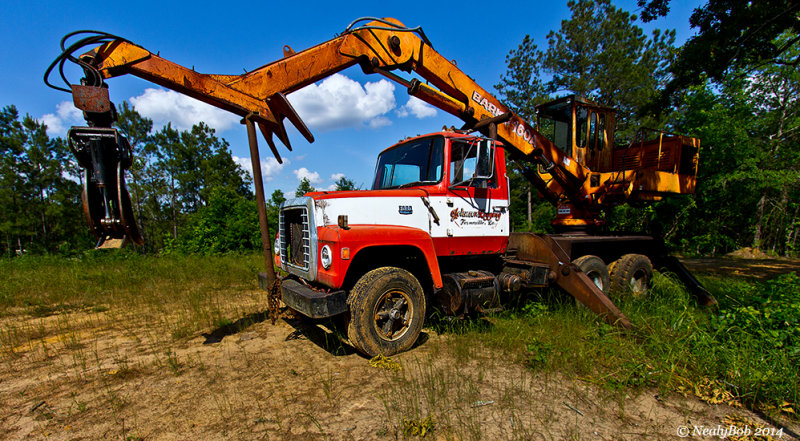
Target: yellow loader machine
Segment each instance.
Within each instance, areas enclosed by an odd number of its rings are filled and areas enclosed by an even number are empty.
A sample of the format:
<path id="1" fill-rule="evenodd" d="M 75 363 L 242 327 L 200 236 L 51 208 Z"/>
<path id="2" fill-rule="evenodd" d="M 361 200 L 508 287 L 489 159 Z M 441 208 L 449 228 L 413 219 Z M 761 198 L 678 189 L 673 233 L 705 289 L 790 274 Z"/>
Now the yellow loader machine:
<path id="1" fill-rule="evenodd" d="M 71 93 L 76 107 L 82 110 L 89 127 L 74 127 L 69 133 L 70 147 L 85 171 L 83 198 L 87 219 L 102 248 L 142 242 L 130 205 L 123 172 L 131 165 L 131 148 L 113 125 L 116 115 L 105 80 L 128 73 L 241 116 L 248 131 L 267 273 L 260 275 L 263 286 L 281 294 L 285 304 L 308 317 L 347 316 L 350 341 L 365 354 L 392 353 L 408 349 L 417 337 L 429 305 L 458 316 L 497 308 L 500 295 L 516 295 L 526 287 L 559 286 L 609 322 L 628 328 L 631 324 L 606 295 L 610 288 L 645 293 L 654 265 L 675 272 L 705 306 L 716 302 L 676 258 L 669 256 L 660 240 L 649 236 L 604 234 L 603 209 L 623 203 L 656 201 L 670 194 L 693 194 L 698 164 L 699 139 L 643 128 L 627 146 L 614 145 L 615 111 L 577 96 L 564 97 L 537 107 L 537 121 L 524 121 L 433 48 L 420 27 L 410 28 L 393 19 L 364 18 L 352 22 L 338 37 L 297 53 L 285 45 L 283 57 L 242 75 L 202 74 L 167 60 L 127 40 L 109 34 L 81 31 L 62 39 L 62 54 L 48 67 L 44 80 L 51 87 Z M 285 95 L 357 64 L 364 73 L 381 75 L 404 86 L 409 94 L 465 121 L 463 127 L 412 139 L 382 152 L 372 191 L 314 193 L 285 202 L 281 210 L 273 254 L 267 223 L 256 130 L 260 131 L 277 161 L 282 162 L 274 137 L 292 150 L 284 123 L 288 120 L 310 143 L 315 140 Z M 504 160 L 514 160 L 540 195 L 557 206 L 556 234 L 511 233 L 508 212 L 510 195 Z M 79 85 L 69 83 L 62 69 L 68 60 L 81 66 L 85 74 Z M 57 67 L 67 87 L 51 85 L 48 77 Z M 290 274 L 276 284 L 273 262 Z"/>

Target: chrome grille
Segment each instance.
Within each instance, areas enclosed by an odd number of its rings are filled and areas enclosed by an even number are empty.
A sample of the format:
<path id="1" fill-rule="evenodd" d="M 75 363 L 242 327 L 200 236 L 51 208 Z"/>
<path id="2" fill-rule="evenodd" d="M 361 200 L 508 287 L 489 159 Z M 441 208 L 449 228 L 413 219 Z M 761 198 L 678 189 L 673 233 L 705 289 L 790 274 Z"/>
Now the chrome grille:
<path id="1" fill-rule="evenodd" d="M 311 238 L 308 215 L 308 209 L 304 206 L 298 207 L 289 207 L 281 210 L 280 215 L 279 224 L 281 228 L 280 235 L 280 244 L 281 262 L 308 271 L 311 258 Z"/>

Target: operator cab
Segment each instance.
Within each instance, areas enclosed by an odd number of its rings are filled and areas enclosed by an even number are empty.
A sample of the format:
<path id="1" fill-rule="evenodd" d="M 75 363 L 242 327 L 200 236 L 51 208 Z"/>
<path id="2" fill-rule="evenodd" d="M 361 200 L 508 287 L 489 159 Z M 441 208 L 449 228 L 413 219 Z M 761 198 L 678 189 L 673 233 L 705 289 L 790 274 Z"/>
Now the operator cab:
<path id="1" fill-rule="evenodd" d="M 579 163 L 594 171 L 605 171 L 610 170 L 613 157 L 612 151 L 616 112 L 613 108 L 605 107 L 575 95 L 570 95 L 565 97 L 537 106 L 537 130 L 550 140 L 556 147 Z"/>

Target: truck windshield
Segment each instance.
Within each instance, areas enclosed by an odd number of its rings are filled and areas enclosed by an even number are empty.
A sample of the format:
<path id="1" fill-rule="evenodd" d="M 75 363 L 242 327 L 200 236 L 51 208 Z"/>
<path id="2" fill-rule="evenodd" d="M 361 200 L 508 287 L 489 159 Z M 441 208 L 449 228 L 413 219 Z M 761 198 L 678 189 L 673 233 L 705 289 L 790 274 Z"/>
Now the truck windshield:
<path id="1" fill-rule="evenodd" d="M 372 190 L 395 188 L 407 186 L 431 184 L 439 182 L 442 177 L 443 149 L 444 138 L 440 136 L 418 139 L 400 145 L 384 152 L 379 156 L 376 170 L 376 174 Z"/>

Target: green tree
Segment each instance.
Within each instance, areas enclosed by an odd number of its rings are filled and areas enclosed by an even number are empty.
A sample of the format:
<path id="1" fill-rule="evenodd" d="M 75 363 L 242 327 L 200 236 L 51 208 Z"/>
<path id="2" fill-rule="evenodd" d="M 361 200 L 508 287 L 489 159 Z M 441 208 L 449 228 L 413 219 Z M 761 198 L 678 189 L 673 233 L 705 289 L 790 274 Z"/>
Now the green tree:
<path id="1" fill-rule="evenodd" d="M 529 35 L 526 35 L 518 48 L 512 49 L 506 57 L 507 71 L 501 77 L 500 83 L 494 85 L 507 106 L 514 112 L 528 121 L 535 121 L 535 106 L 549 100 L 548 88 L 542 79 L 541 62 L 543 55 Z"/>
<path id="2" fill-rule="evenodd" d="M 710 0 L 694 10 L 690 19 L 691 26 L 698 32 L 685 43 L 671 68 L 672 78 L 663 95 L 664 99 L 675 98 L 675 92 L 692 85 L 702 85 L 707 77 L 716 82 L 721 82 L 732 72 L 762 67 L 769 64 L 797 67 L 800 62 L 797 49 L 800 44 L 800 3 L 794 0 Z M 639 6 L 643 7 L 642 19 L 649 21 L 669 13 L 669 0 L 639 0 Z M 793 36 L 787 39 L 779 38 L 787 32 Z"/>
<path id="3" fill-rule="evenodd" d="M 155 192 L 153 200 L 159 218 L 156 222 L 162 227 L 165 219 L 169 222 L 172 238 L 177 240 L 178 234 L 179 215 L 181 210 L 179 190 L 180 184 L 179 175 L 186 165 L 182 161 L 181 153 L 182 147 L 179 132 L 172 128 L 171 124 L 167 124 L 159 131 L 153 135 L 155 158 L 151 168 L 152 174 L 151 191 Z M 163 231 L 161 227 L 157 229 L 159 233 Z M 150 239 L 155 239 L 154 234 Z"/>
<path id="4" fill-rule="evenodd" d="M 547 36 L 548 46 L 545 51 L 540 51 L 529 36 L 506 57 L 507 69 L 496 88 L 513 109 L 529 120 L 533 118 L 535 105 L 545 101 L 549 95 L 568 91 L 618 109 L 618 132 L 626 136 L 632 135 L 632 131 L 639 122 L 633 117 L 651 101 L 667 78 L 669 64 L 674 54 L 674 31 L 654 30 L 649 38 L 635 23 L 637 17 L 612 5 L 609 0 L 569 0 L 568 5 L 572 14 L 570 18 L 562 21 L 559 31 L 551 31 Z M 658 121 L 647 121 L 648 125 L 657 125 Z"/>
<path id="5" fill-rule="evenodd" d="M 752 247 L 766 249 L 778 254 L 787 254 L 796 250 L 798 235 L 800 199 L 800 72 L 790 61 L 800 58 L 800 46 L 796 46 L 781 54 L 774 63 L 757 70 L 745 79 L 744 98 L 753 110 L 752 133 L 758 138 L 756 158 L 751 169 L 746 171 L 762 177 L 756 182 L 760 197 L 757 204 Z M 783 34 L 775 45 L 782 46 L 796 39 L 792 34 Z"/>
<path id="6" fill-rule="evenodd" d="M 133 162 L 128 171 L 130 178 L 125 182 L 130 191 L 132 203 L 136 219 L 143 234 L 147 237 L 149 220 L 155 217 L 151 211 L 147 210 L 148 206 L 152 209 L 153 204 L 147 204 L 145 199 L 153 194 L 147 190 L 153 188 L 149 181 L 155 145 L 151 142 L 153 123 L 151 119 L 142 116 L 127 101 L 123 101 L 116 124 L 118 128 L 126 137 L 131 145 L 133 156 Z M 144 244 L 146 248 L 152 245 L 148 239 Z"/>
<path id="7" fill-rule="evenodd" d="M 21 190 L 17 187 L 22 183 L 18 180 L 16 172 L 19 163 L 22 159 L 23 149 L 22 128 L 16 107 L 11 105 L 3 108 L 0 112 L 0 231 L 3 235 L 6 254 L 10 257 L 15 249 L 22 249 L 21 234 L 24 229 L 24 224 L 18 215 L 22 201 L 20 200 Z"/>
<path id="8" fill-rule="evenodd" d="M 308 178 L 303 178 L 297 188 L 295 192 L 295 196 L 298 197 L 304 196 L 305 194 L 316 191 L 310 182 Z"/>
<path id="9" fill-rule="evenodd" d="M 286 198 L 284 194 L 280 189 L 275 189 L 271 195 L 270 200 L 268 203 L 279 208 L 282 203 L 286 201 Z"/>
<path id="10" fill-rule="evenodd" d="M 280 207 L 282 203 L 286 201 L 286 198 L 283 192 L 279 189 L 275 189 L 271 195 L 270 199 L 266 201 L 267 215 L 269 222 L 270 232 L 271 236 L 271 240 L 278 231 Z"/>
<path id="11" fill-rule="evenodd" d="M 208 202 L 189 218 L 185 228 L 181 232 L 177 241 L 177 249 L 183 252 L 205 254 L 216 254 L 261 249 L 261 242 L 258 215 L 255 201 L 246 198 L 236 192 L 234 188 L 222 186 L 214 186 L 209 191 Z"/>
<path id="12" fill-rule="evenodd" d="M 215 130 L 202 123 L 193 126 L 191 130 L 179 132 L 169 124 L 152 136 L 152 148 L 155 160 L 150 165 L 147 173 L 150 178 L 149 188 L 154 194 L 152 198 L 154 207 L 161 213 L 157 215 L 159 225 L 153 230 L 161 236 L 169 229 L 173 238 L 178 238 L 179 228 L 186 220 L 188 215 L 195 213 L 209 202 L 210 194 L 218 187 L 228 188 L 245 199 L 252 199 L 252 194 L 249 188 L 250 180 L 249 175 L 233 160 L 227 140 L 216 137 Z M 164 230 L 165 219 L 169 224 L 169 228 Z"/>
<path id="13" fill-rule="evenodd" d="M 183 148 L 178 152 L 182 167 L 179 177 L 181 188 L 181 198 L 185 212 L 193 212 L 207 203 L 212 189 L 221 186 L 228 187 L 241 196 L 253 198 L 249 188 L 250 180 L 249 176 L 232 158 L 228 143 L 225 139 L 216 137 L 214 129 L 201 122 L 193 126 L 190 131 L 181 132 L 181 141 Z"/>
<path id="14" fill-rule="evenodd" d="M 335 191 L 343 191 L 356 190 L 356 186 L 354 182 L 342 175 L 335 183 Z"/>
<path id="15" fill-rule="evenodd" d="M 673 197 L 643 209 L 619 207 L 611 214 L 612 222 L 621 229 L 643 229 L 663 234 L 672 245 L 697 254 L 715 254 L 729 252 L 748 245 L 776 254 L 792 255 L 797 253 L 800 182 L 800 77 L 796 70 L 776 63 L 755 71 L 731 73 L 721 84 L 708 83 L 702 86 L 692 86 L 678 96 L 672 124 L 677 131 L 697 136 L 702 142 L 696 192 L 693 196 Z"/>
<path id="16" fill-rule="evenodd" d="M 67 178 L 71 168 L 68 148 L 60 138 L 51 139 L 47 134 L 45 125 L 26 115 L 21 122 L 15 106 L 7 106 L 0 111 L 0 180 L 2 184 L 0 191 L 0 230 L 4 237 L 5 255 L 12 255 L 12 248 L 20 251 L 49 252 L 72 249 L 87 239 L 80 215 L 80 188 L 77 183 Z"/>

